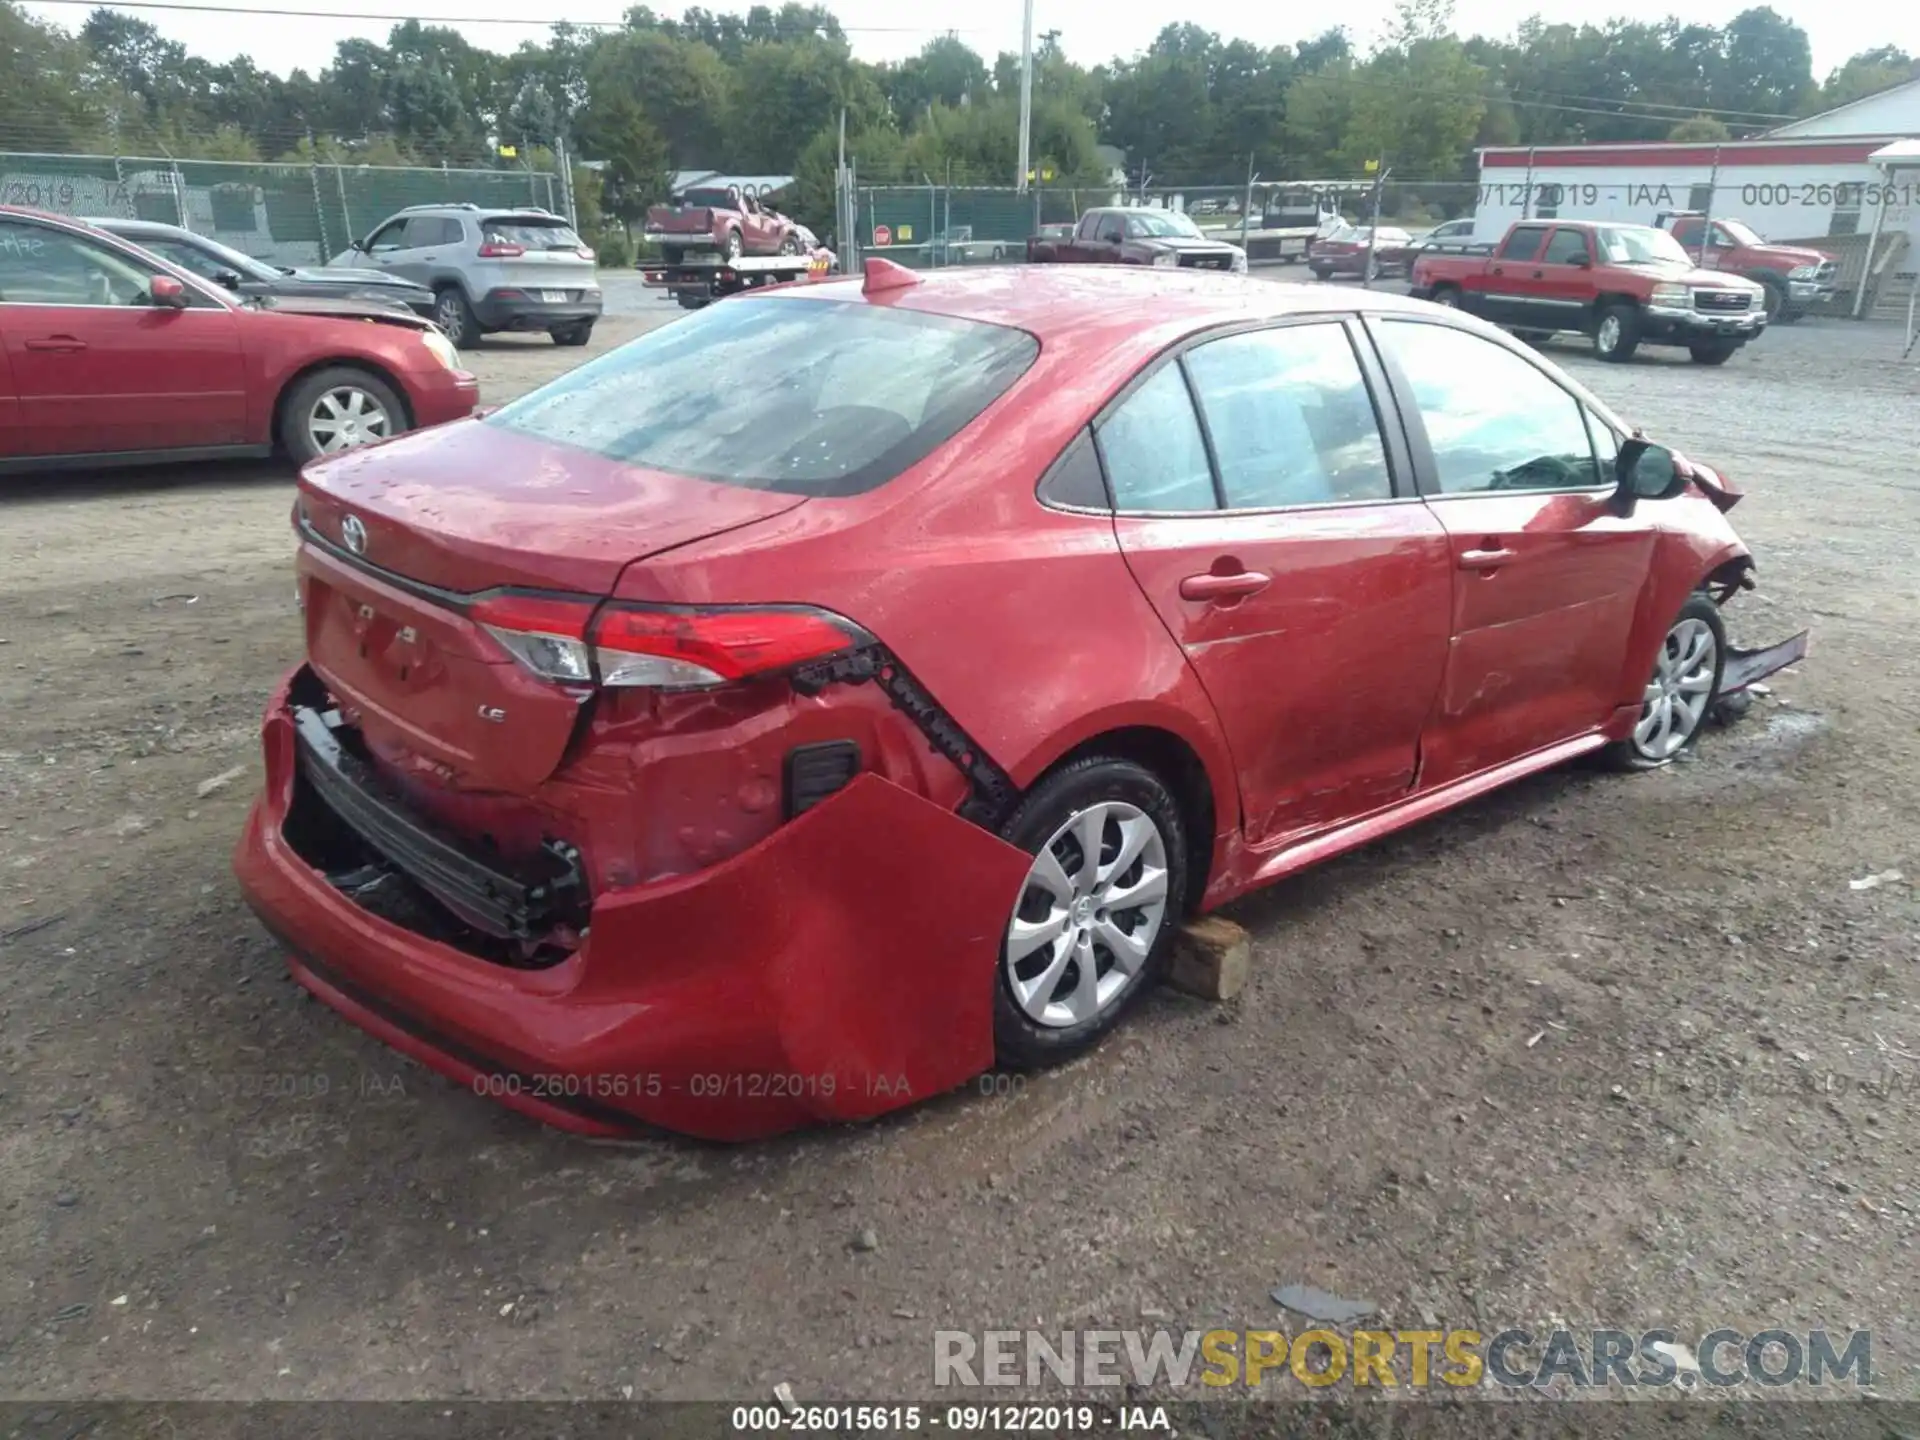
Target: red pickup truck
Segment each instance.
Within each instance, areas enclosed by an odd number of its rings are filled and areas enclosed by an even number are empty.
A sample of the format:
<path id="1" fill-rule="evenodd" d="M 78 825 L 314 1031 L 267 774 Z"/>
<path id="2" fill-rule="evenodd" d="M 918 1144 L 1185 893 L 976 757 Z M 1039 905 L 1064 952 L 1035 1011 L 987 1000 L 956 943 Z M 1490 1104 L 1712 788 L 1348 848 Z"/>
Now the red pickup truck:
<path id="1" fill-rule="evenodd" d="M 1697 364 L 1721 365 L 1766 327 L 1765 293 L 1759 283 L 1728 273 L 1697 268 L 1672 235 L 1661 229 L 1640 225 L 1545 220 L 1518 222 L 1511 227 L 1490 258 L 1422 253 L 1413 264 L 1412 295 L 1469 310 L 1531 341 L 1568 329 L 1590 335 L 1600 359 L 1625 362 L 1642 343 L 1684 346 Z"/>
<path id="2" fill-rule="evenodd" d="M 667 264 L 678 263 L 689 250 L 716 250 L 727 260 L 747 255 L 798 255 L 802 251 L 796 223 L 735 188 L 694 187 L 673 198 L 670 204 L 649 207 L 644 229 L 645 236 L 658 243 Z"/>
<path id="3" fill-rule="evenodd" d="M 1699 212 L 1665 212 L 1656 217 L 1656 225 L 1668 231 L 1702 268 L 1741 275 L 1763 285 L 1769 322 L 1791 323 L 1801 318 L 1810 307 L 1833 298 L 1838 265 L 1834 256 L 1814 249 L 1770 244 L 1739 219 L 1711 219 Z"/>

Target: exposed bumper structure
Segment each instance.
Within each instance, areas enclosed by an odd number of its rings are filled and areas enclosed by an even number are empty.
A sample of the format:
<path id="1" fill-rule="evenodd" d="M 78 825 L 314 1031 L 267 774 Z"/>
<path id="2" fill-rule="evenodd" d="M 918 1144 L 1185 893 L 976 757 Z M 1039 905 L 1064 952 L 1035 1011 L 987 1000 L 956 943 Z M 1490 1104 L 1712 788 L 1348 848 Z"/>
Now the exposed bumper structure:
<path id="1" fill-rule="evenodd" d="M 1803 630 L 1786 641 L 1758 650 L 1745 650 L 1729 647 L 1723 665 L 1721 679 L 1717 694 L 1723 696 L 1740 693 L 1755 683 L 1804 659 L 1807 653 L 1810 631 Z"/>
<path id="2" fill-rule="evenodd" d="M 1010 914 L 1031 857 L 993 835 L 877 776 L 865 775 L 749 849 L 709 870 L 595 897 L 580 948 L 548 969 L 515 969 L 431 938 L 363 908 L 298 853 L 284 832 L 294 804 L 324 803 L 302 776 L 289 679 L 270 701 L 263 731 L 267 777 L 235 852 L 235 871 L 249 904 L 290 952 L 294 979 L 356 1024 L 446 1076 L 544 1122 L 585 1134 L 618 1135 L 651 1125 L 714 1140 L 749 1140 L 816 1122 L 861 1120 L 956 1087 L 992 1063 L 992 1000 L 1005 917 Z M 369 845 L 402 843 L 361 814 Z M 352 815 L 331 813 L 360 834 Z"/>

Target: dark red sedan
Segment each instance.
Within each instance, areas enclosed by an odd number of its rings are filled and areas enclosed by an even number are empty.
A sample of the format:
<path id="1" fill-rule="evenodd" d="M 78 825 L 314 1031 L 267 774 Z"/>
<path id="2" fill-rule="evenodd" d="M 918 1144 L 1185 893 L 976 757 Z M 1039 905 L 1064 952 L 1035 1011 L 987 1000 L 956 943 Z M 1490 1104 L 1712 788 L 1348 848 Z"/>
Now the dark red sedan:
<path id="1" fill-rule="evenodd" d="M 477 400 L 477 382 L 433 325 L 395 307 L 353 300 L 283 297 L 243 300 L 93 226 L 57 217 L 0 206 L 0 471 L 266 455 L 277 447 L 302 462 L 471 414 Z"/>
<path id="2" fill-rule="evenodd" d="M 1308 266 L 1314 274 L 1323 279 L 1341 275 L 1360 276 L 1370 280 L 1392 275 L 1405 275 L 1409 269 L 1414 242 L 1408 231 L 1394 227 L 1357 227 L 1347 226 L 1324 238 L 1317 238 L 1309 245 Z"/>
<path id="3" fill-rule="evenodd" d="M 722 1139 L 875 1114 L 954 1087 L 993 1065 L 1032 1066 L 1085 1049 L 1160 975 L 1181 919 L 1523 776 L 1596 752 L 1629 769 L 1663 766 L 1695 740 L 1714 700 L 1804 653 L 1804 634 L 1766 652 L 1730 651 L 1719 611 L 1753 567 L 1725 515 L 1738 494 L 1724 478 L 1646 441 L 1547 360 L 1475 319 L 1405 298 L 1122 268 L 911 272 L 875 259 L 860 277 L 747 294 L 662 328 L 487 416 L 308 467 L 295 519 L 308 655 L 275 692 L 265 718 L 266 781 L 236 851 L 239 880 L 307 988 L 358 1024 L 472 1089 L 567 1129 L 614 1134 L 641 1121 Z"/>

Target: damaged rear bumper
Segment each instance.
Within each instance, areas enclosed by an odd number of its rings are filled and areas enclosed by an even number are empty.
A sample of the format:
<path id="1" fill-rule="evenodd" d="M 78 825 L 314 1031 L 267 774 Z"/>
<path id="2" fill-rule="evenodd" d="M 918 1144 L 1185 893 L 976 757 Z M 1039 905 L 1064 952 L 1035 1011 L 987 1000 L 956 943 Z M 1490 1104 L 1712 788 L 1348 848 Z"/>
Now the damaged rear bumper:
<path id="1" fill-rule="evenodd" d="M 867 773 L 749 849 L 703 872 L 594 896 L 582 944 L 558 964 L 530 970 L 492 962 L 364 909 L 293 849 L 284 831 L 301 777 L 295 718 L 285 684 L 270 701 L 263 732 L 267 777 L 233 856 L 246 900 L 288 951 L 295 980 L 356 1024 L 457 1082 L 561 1129 L 612 1136 L 651 1126 L 718 1140 L 747 1140 L 822 1121 L 861 1120 L 953 1088 L 988 1068 L 993 1056 L 991 1005 L 1004 919 L 1011 911 L 1031 857 L 990 833 L 880 777 Z"/>

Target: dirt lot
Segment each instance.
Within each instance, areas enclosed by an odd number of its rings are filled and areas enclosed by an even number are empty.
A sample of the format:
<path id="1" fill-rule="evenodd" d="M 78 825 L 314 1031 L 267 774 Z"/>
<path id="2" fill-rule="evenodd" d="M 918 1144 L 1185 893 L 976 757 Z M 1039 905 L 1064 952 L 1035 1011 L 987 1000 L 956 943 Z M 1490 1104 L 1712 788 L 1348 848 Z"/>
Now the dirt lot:
<path id="1" fill-rule="evenodd" d="M 5 482 L 0 518 L 0 1395 L 37 1396 L 765 1398 L 784 1379 L 805 1399 L 927 1396 L 936 1327 L 1274 1324 L 1269 1288 L 1295 1279 L 1379 1301 L 1389 1323 L 1669 1325 L 1693 1337 L 1713 1327 L 1873 1327 L 1880 1390 L 1914 1396 L 1920 1273 L 1920 926 L 1911 879 L 1920 876 L 1920 579 L 1920 376 L 1887 330 L 1807 322 L 1710 371 L 1653 354 L 1626 368 L 1559 356 L 1654 433 L 1723 464 L 1751 493 L 1734 517 L 1761 559 L 1762 592 L 1734 603 L 1736 637 L 1756 642 L 1814 624 L 1815 654 L 1740 726 L 1709 735 L 1690 764 L 1638 779 L 1558 772 L 1353 856 L 1237 907 L 1257 938 L 1255 983 L 1226 1007 L 1161 994 L 1098 1055 L 1005 1096 L 955 1095 L 883 1123 L 733 1150 L 667 1141 L 599 1147 L 545 1131 L 402 1060 L 298 993 L 230 882 L 228 852 L 256 778 L 256 712 L 299 644 L 289 565 L 290 476 L 265 466 Z M 490 343 L 475 358 L 496 401 L 577 359 L 539 341 Z M 1860 892 L 1848 882 L 1897 867 L 1911 878 Z M 654 321 L 609 319 L 597 347 Z"/>

